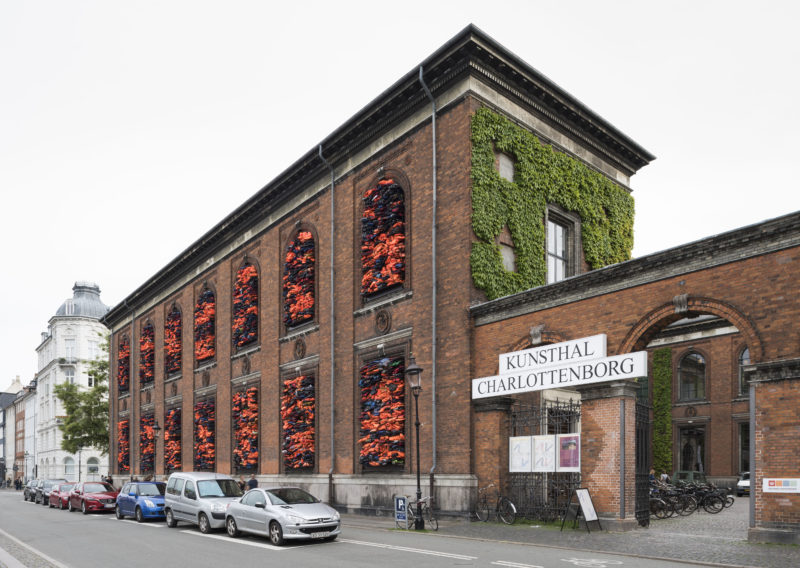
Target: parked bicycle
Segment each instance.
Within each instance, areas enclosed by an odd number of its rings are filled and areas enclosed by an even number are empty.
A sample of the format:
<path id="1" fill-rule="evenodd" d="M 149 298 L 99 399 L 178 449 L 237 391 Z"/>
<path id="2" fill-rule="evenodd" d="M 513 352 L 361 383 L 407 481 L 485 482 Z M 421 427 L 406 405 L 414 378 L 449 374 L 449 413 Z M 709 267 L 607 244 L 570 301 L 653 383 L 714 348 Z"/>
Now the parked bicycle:
<path id="1" fill-rule="evenodd" d="M 407 497 L 407 508 L 406 512 L 407 518 L 407 525 L 400 521 L 396 521 L 397 528 L 405 528 L 414 526 L 417 515 L 421 514 L 427 528 L 438 532 L 439 525 L 438 518 L 432 506 L 432 496 L 427 496 L 422 498 L 417 502 L 410 497 Z"/>
<path id="2" fill-rule="evenodd" d="M 492 509 L 492 505 L 487 491 L 496 485 L 493 483 L 483 488 L 479 488 L 478 493 L 478 497 L 474 514 L 481 521 L 486 522 L 492 513 L 505 524 L 513 524 L 516 518 L 517 512 L 516 507 L 510 499 L 498 493 L 496 500 Z"/>

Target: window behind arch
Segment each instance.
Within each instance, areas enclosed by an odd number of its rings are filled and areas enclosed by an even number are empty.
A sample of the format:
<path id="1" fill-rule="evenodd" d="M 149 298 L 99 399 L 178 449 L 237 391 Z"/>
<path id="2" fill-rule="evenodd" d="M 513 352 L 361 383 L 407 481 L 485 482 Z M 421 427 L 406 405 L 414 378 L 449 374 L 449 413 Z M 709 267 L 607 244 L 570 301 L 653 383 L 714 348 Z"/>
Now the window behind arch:
<path id="1" fill-rule="evenodd" d="M 130 471 L 130 458 L 129 429 L 129 420 L 123 420 L 118 422 L 117 427 L 117 440 L 118 444 L 117 463 L 119 473 L 126 473 Z"/>
<path id="2" fill-rule="evenodd" d="M 153 383 L 154 377 L 155 354 L 154 331 L 154 326 L 150 323 L 148 323 L 142 328 L 139 347 L 140 353 L 140 363 L 139 374 L 140 386 L 143 387 Z"/>
<path id="3" fill-rule="evenodd" d="M 180 372 L 181 368 L 182 350 L 182 320 L 180 310 L 174 305 L 171 311 L 167 316 L 165 323 L 164 349 L 165 351 L 165 370 L 168 375 L 175 373 Z"/>
<path id="4" fill-rule="evenodd" d="M 703 356 L 695 352 L 691 352 L 684 356 L 679 363 L 680 401 L 696 400 L 701 400 L 705 398 L 706 363 Z"/>
<path id="5" fill-rule="evenodd" d="M 197 362 L 202 362 L 214 358 L 215 354 L 215 311 L 216 305 L 214 292 L 209 289 L 205 289 L 200 295 L 195 306 L 194 319 L 194 348 L 195 358 Z"/>
<path id="6" fill-rule="evenodd" d="M 248 262 L 238 269 L 233 291 L 233 312 L 232 337 L 234 346 L 238 349 L 254 342 L 258 339 L 258 273 L 256 267 Z"/>
<path id="7" fill-rule="evenodd" d="M 128 392 L 130 388 L 130 343 L 127 336 L 123 336 L 119 343 L 117 363 L 117 376 L 118 390 L 120 394 Z"/>
<path id="8" fill-rule="evenodd" d="M 182 447 L 181 443 L 182 437 L 182 411 L 180 407 L 175 407 L 167 410 L 165 417 L 164 435 L 165 453 L 164 455 L 165 471 L 170 472 L 182 469 Z"/>
<path id="9" fill-rule="evenodd" d="M 258 387 L 250 387 L 234 393 L 232 399 L 232 416 L 234 445 L 233 456 L 234 468 L 236 472 L 243 471 L 254 472 L 258 469 L 259 449 L 258 420 L 259 412 Z"/>
<path id="10" fill-rule="evenodd" d="M 215 435 L 215 419 L 216 415 L 215 404 L 215 400 L 213 398 L 196 402 L 194 406 L 194 469 L 197 471 L 215 471 L 216 448 Z"/>
<path id="11" fill-rule="evenodd" d="M 741 352 L 739 356 L 738 361 L 739 395 L 748 395 L 749 383 L 746 379 L 743 372 L 743 367 L 751 363 L 749 348 L 745 347 Z"/>
<path id="12" fill-rule="evenodd" d="M 283 436 L 283 446 L 284 466 L 287 471 L 296 471 L 313 468 L 315 459 L 315 385 L 313 373 L 286 379 L 283 384 L 283 389 L 281 399 L 281 416 Z"/>
<path id="13" fill-rule="evenodd" d="M 405 462 L 405 404 L 404 357 L 385 357 L 364 363 L 361 367 L 359 380 L 360 400 L 360 452 L 359 459 L 362 466 L 370 468 L 392 466 L 402 466 Z"/>
<path id="14" fill-rule="evenodd" d="M 284 260 L 284 267 L 282 288 L 284 309 L 283 323 L 288 327 L 293 327 L 314 319 L 315 308 L 314 285 L 315 273 L 315 243 L 311 232 L 300 230 L 288 244 Z"/>
<path id="15" fill-rule="evenodd" d="M 405 283 L 405 209 L 403 188 L 390 179 L 383 179 L 363 194 L 363 210 L 361 222 L 361 259 L 362 267 L 361 294 L 366 297 Z"/>
<path id="16" fill-rule="evenodd" d="M 140 417 L 140 473 L 144 474 L 153 472 L 155 460 L 155 436 L 153 427 L 155 422 L 154 414 L 147 414 Z"/>

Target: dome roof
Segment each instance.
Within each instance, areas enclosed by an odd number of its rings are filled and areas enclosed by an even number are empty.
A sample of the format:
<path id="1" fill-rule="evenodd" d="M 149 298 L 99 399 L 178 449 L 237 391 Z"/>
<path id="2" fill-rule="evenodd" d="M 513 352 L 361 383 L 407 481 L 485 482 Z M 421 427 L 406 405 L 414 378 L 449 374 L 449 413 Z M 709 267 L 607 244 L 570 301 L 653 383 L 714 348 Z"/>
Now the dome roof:
<path id="1" fill-rule="evenodd" d="M 73 317 L 87 317 L 99 319 L 105 315 L 109 309 L 100 299 L 100 289 L 97 284 L 90 282 L 77 281 L 73 287 L 73 298 L 65 300 L 56 313 L 56 317 L 60 316 Z"/>

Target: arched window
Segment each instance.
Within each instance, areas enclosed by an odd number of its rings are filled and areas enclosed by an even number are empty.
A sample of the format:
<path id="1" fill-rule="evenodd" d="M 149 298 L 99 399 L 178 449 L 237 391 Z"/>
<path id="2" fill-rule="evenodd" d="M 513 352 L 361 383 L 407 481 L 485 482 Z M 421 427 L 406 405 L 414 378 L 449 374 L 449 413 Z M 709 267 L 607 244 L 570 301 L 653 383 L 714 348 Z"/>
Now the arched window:
<path id="1" fill-rule="evenodd" d="M 90 457 L 87 461 L 87 470 L 89 475 L 91 479 L 96 479 L 97 474 L 99 474 L 99 462 L 98 458 L 94 457 Z"/>
<path id="2" fill-rule="evenodd" d="M 314 375 L 307 374 L 284 380 L 281 402 L 281 416 L 283 435 L 283 446 L 284 466 L 287 471 L 295 471 L 314 467 L 315 451 L 315 390 Z"/>
<path id="3" fill-rule="evenodd" d="M 314 319 L 315 301 L 314 295 L 315 245 L 311 231 L 300 230 L 288 244 L 284 260 L 283 287 L 284 315 L 284 324 L 288 327 L 296 326 Z"/>
<path id="4" fill-rule="evenodd" d="M 256 267 L 249 263 L 244 263 L 237 272 L 233 290 L 233 310 L 232 337 L 235 348 L 241 348 L 256 341 L 258 337 L 258 273 Z"/>
<path id="5" fill-rule="evenodd" d="M 215 401 L 214 398 L 196 402 L 194 408 L 194 469 L 197 471 L 215 471 L 215 454 L 216 450 L 215 437 Z"/>
<path id="6" fill-rule="evenodd" d="M 168 473 L 182 468 L 181 421 L 182 412 L 180 407 L 170 408 L 166 413 L 164 431 L 165 453 L 165 469 Z"/>
<path id="7" fill-rule="evenodd" d="M 154 326 L 149 322 L 142 328 L 139 347 L 140 353 L 140 363 L 139 374 L 140 386 L 143 387 L 153 383 L 154 377 L 155 354 L 154 331 Z"/>
<path id="8" fill-rule="evenodd" d="M 738 359 L 739 394 L 744 395 L 748 395 L 749 383 L 746 379 L 743 372 L 743 367 L 747 365 L 751 364 L 749 347 L 745 347 L 741 352 Z"/>
<path id="9" fill-rule="evenodd" d="M 405 210 L 403 189 L 391 179 L 383 179 L 363 194 L 363 211 L 361 221 L 361 259 L 362 267 L 361 294 L 366 297 L 404 283 L 405 279 Z"/>
<path id="10" fill-rule="evenodd" d="M 130 472 L 130 455 L 129 432 L 129 420 L 123 420 L 118 422 L 117 429 L 118 452 L 117 457 L 118 473 L 126 473 Z"/>
<path id="11" fill-rule="evenodd" d="M 172 309 L 166 318 L 165 325 L 165 339 L 164 343 L 165 355 L 165 368 L 167 375 L 177 373 L 181 371 L 182 348 L 182 322 L 181 313 L 177 306 L 173 305 Z"/>
<path id="12" fill-rule="evenodd" d="M 258 426 L 259 404 L 257 387 L 252 387 L 234 393 L 232 400 L 232 419 L 234 431 L 234 441 L 233 460 L 235 470 L 253 472 L 257 471 L 259 454 L 258 447 L 259 438 L 258 433 Z"/>
<path id="13" fill-rule="evenodd" d="M 405 462 L 405 406 L 404 359 L 400 357 L 385 357 L 362 364 L 360 371 L 359 385 L 360 395 L 360 462 L 363 467 L 382 467 L 395 465 L 402 466 Z"/>
<path id="14" fill-rule="evenodd" d="M 72 478 L 76 475 L 74 458 L 70 457 L 65 457 L 63 461 L 64 469 L 64 475 L 68 480 L 72 480 Z"/>
<path id="15" fill-rule="evenodd" d="M 117 373 L 118 390 L 120 394 L 128 392 L 130 388 L 130 343 L 128 337 L 124 335 L 119 342 L 118 350 Z"/>
<path id="16" fill-rule="evenodd" d="M 195 306 L 194 319 L 194 348 L 195 358 L 198 363 L 212 359 L 215 355 L 215 295 L 213 291 L 209 289 L 205 289 L 200 295 Z"/>
<path id="17" fill-rule="evenodd" d="M 706 361 L 701 354 L 695 352 L 691 352 L 683 356 L 679 364 L 680 401 L 697 400 L 701 400 L 705 398 Z"/>

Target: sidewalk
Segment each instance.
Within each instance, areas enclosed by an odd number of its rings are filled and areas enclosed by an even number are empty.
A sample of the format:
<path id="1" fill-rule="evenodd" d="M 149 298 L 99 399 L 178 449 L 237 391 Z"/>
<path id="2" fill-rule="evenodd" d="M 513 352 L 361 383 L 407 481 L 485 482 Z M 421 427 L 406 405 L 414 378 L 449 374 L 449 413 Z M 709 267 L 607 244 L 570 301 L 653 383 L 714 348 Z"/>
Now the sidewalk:
<path id="1" fill-rule="evenodd" d="M 441 520 L 438 532 L 426 531 L 431 535 L 445 535 L 451 537 L 499 541 L 637 556 L 716 565 L 767 568 L 786 568 L 800 566 L 800 547 L 787 545 L 755 544 L 747 541 L 749 503 L 747 499 L 737 499 L 733 506 L 715 515 L 697 511 L 689 517 L 677 517 L 661 520 L 653 519 L 649 527 L 626 532 L 613 532 L 565 528 L 538 525 L 534 522 L 518 521 L 511 527 L 498 522 L 483 523 L 449 519 Z M 344 514 L 343 519 L 344 535 L 348 526 L 397 530 L 392 517 L 372 517 Z"/>

